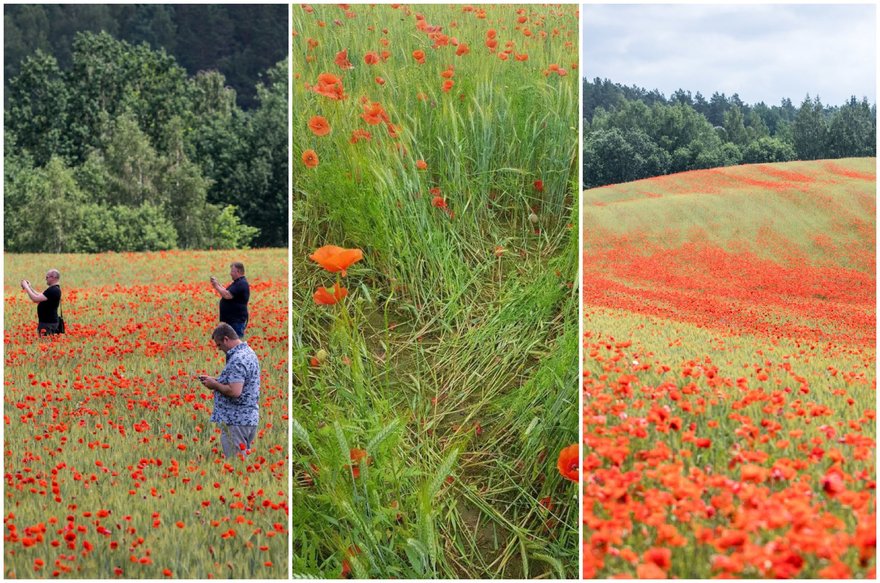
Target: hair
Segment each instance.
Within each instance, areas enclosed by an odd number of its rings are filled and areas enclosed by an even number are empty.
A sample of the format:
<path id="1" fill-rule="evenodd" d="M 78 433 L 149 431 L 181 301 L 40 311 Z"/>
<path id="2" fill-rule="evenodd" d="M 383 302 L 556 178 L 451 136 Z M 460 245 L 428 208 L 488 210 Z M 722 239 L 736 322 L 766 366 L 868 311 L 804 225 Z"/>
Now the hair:
<path id="1" fill-rule="evenodd" d="M 59 270 L 52 268 L 54 269 L 50 269 L 47 271 L 47 275 L 51 275 L 55 277 L 60 280 L 61 276 L 60 271 L 57 271 Z"/>
<path id="2" fill-rule="evenodd" d="M 214 330 L 212 333 L 212 338 L 215 342 L 221 340 L 225 337 L 230 339 L 235 340 L 239 339 L 238 335 L 232 327 L 228 323 L 221 322 Z"/>
<path id="3" fill-rule="evenodd" d="M 243 275 L 245 274 L 245 268 L 243 263 L 239 262 L 234 262 L 230 264 L 230 266 L 235 268 L 236 269 Z"/>

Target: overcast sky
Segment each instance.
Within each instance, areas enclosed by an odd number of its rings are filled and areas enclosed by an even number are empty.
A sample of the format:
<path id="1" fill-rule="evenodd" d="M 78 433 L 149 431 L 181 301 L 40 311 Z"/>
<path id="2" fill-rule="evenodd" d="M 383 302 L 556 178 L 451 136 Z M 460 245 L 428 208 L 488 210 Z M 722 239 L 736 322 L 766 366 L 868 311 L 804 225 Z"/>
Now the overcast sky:
<path id="1" fill-rule="evenodd" d="M 818 94 L 825 105 L 840 105 L 853 94 L 876 104 L 876 33 L 875 6 L 868 5 L 586 5 L 580 10 L 584 31 L 582 46 L 582 74 L 589 79 L 607 78 L 616 83 L 660 90 L 667 98 L 678 88 L 702 93 L 707 99 L 716 91 L 729 96 L 736 92 L 744 102 L 775 105 L 788 96 L 797 107 L 808 92 L 812 98 Z"/>

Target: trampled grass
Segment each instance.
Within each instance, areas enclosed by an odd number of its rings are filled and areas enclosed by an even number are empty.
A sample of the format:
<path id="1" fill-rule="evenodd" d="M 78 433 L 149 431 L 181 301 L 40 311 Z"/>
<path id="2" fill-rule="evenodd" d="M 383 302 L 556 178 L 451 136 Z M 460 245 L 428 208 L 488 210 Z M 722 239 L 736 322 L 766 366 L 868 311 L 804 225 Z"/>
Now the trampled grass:
<path id="1" fill-rule="evenodd" d="M 577 491 L 556 469 L 558 453 L 577 436 L 577 293 L 572 289 L 577 267 L 576 216 L 577 84 L 577 26 L 576 7 L 357 6 L 293 8 L 294 176 L 293 212 L 294 418 L 293 573 L 329 577 L 574 577 L 577 564 Z M 363 258 L 343 277 L 325 272 L 307 256 L 325 244 L 363 249 Z M 334 305 L 315 305 L 313 292 L 336 282 L 346 287 L 349 295 Z"/>
<path id="2" fill-rule="evenodd" d="M 5 325 L 4 432 L 4 575 L 9 578 L 279 578 L 287 576 L 288 499 L 287 408 L 288 306 L 286 249 L 238 252 L 168 252 L 144 254 L 60 255 L 6 255 L 4 290 Z M 217 320 L 217 297 L 207 280 L 212 273 L 225 282 L 230 261 L 244 261 L 252 288 L 247 341 L 261 359 L 261 421 L 254 451 L 242 459 L 224 461 L 216 428 L 209 420 L 212 405 L 208 391 L 189 376 L 195 373 L 216 375 L 223 367 L 223 356 L 209 339 Z M 37 288 L 44 272 L 54 266 L 62 271 L 63 312 L 70 334 L 50 339 L 36 339 L 36 307 L 21 290 L 18 281 L 28 278 Z"/>
<path id="3" fill-rule="evenodd" d="M 591 190 L 584 193 L 585 330 L 584 427 L 584 577 L 717 577 L 874 578 L 876 553 L 875 200 L 874 158 L 746 166 L 700 171 Z"/>

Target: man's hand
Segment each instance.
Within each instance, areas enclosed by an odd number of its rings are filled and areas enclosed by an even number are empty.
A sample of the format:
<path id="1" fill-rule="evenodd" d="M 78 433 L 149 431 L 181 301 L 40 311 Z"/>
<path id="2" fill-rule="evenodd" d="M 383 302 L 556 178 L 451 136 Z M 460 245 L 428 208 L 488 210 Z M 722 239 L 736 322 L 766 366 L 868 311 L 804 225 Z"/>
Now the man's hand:
<path id="1" fill-rule="evenodd" d="M 205 375 L 199 375 L 198 378 L 201 383 L 207 388 L 213 391 L 217 389 L 216 388 L 217 383 L 216 378 Z"/>

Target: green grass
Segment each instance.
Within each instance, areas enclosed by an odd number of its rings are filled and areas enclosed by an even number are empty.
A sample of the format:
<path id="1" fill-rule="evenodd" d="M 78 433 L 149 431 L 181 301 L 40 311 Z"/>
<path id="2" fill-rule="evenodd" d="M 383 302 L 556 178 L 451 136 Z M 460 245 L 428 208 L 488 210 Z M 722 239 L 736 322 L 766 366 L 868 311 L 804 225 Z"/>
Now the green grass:
<path id="1" fill-rule="evenodd" d="M 577 440 L 577 292 L 572 287 L 577 268 L 575 185 L 577 87 L 573 77 L 544 77 L 541 71 L 551 62 L 568 65 L 577 53 L 560 39 L 534 42 L 515 32 L 515 7 L 490 7 L 485 22 L 458 7 L 419 6 L 427 21 L 470 44 L 471 54 L 456 58 L 454 46 L 434 50 L 410 18 L 388 6 L 352 8 L 359 16 L 331 30 L 316 26 L 316 17 L 330 24 L 342 11 L 320 6 L 310 15 L 294 7 L 294 100 L 301 104 L 294 119 L 294 156 L 311 147 L 322 160 L 316 169 L 295 165 L 293 207 L 294 289 L 294 429 L 293 572 L 302 575 L 339 577 L 345 560 L 355 576 L 423 578 L 574 577 L 577 569 L 577 492 L 555 469 L 558 451 Z M 306 257 L 323 243 L 362 248 L 365 258 L 342 280 L 351 295 L 338 306 L 315 306 L 311 292 L 335 280 Z M 395 142 L 381 126 L 370 126 L 373 142 L 349 144 L 350 131 L 366 126 L 359 117 L 361 94 L 381 103 L 401 135 Z M 530 60 L 502 62 L 482 45 L 487 27 L 498 28 L 500 44 L 513 35 Z M 324 71 L 341 74 L 350 99 L 335 103 L 303 88 Z M 390 40 L 388 61 L 370 70 L 360 58 L 366 50 L 379 50 L 382 35 Z M 329 137 L 314 137 L 305 125 L 312 115 L 324 115 L 333 129 Z M 547 15 L 548 25 L 576 31 L 575 11 L 562 8 L 563 16 Z M 455 88 L 442 94 L 440 71 L 455 63 Z M 368 462 L 359 463 L 359 478 L 349 469 L 351 448 L 366 449 Z M 342 74 L 332 60 L 345 47 L 356 69 Z M 432 205 L 430 188 L 439 188 L 453 216 Z M 309 359 L 322 349 L 330 355 L 318 368 L 309 366 Z M 426 65 L 416 65 L 410 53 L 425 49 Z M 318 39 L 319 47 L 309 53 L 306 39 Z M 427 171 L 415 168 L 418 158 L 427 161 Z M 553 502 L 551 511 L 539 502 L 546 496 Z M 543 9 L 528 8 L 530 21 Z M 378 74 L 387 82 L 381 87 L 372 80 Z M 541 179 L 543 193 L 532 184 Z"/>
<path id="2" fill-rule="evenodd" d="M 601 248 L 606 244 L 614 245 L 614 238 L 623 235 L 643 237 L 649 243 L 672 247 L 689 240 L 700 240 L 727 248 L 741 250 L 743 246 L 763 257 L 778 259 L 777 247 L 761 242 L 766 237 L 793 245 L 811 260 L 824 260 L 829 252 L 815 242 L 815 235 L 822 234 L 837 246 L 861 244 L 866 236 L 874 237 L 871 224 L 865 220 L 876 212 L 876 199 L 870 186 L 874 181 L 875 158 L 857 158 L 818 162 L 795 162 L 761 165 L 748 165 L 689 172 L 589 190 L 584 192 L 584 235 L 588 245 Z M 855 174 L 847 177 L 841 170 Z"/>

